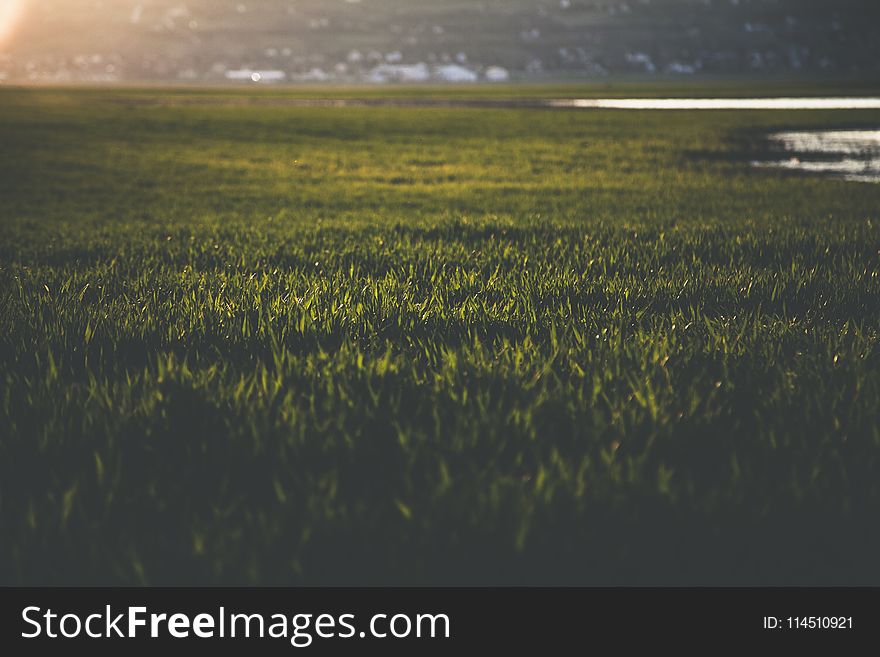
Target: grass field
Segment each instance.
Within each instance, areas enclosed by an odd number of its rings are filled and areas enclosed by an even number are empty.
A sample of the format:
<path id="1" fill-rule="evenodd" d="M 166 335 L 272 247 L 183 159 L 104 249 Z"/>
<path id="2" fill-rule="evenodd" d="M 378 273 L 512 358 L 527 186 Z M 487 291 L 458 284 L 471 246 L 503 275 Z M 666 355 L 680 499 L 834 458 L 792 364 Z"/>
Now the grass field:
<path id="1" fill-rule="evenodd" d="M 0 100 L 0 584 L 38 584 L 880 584 L 880 344 L 880 186 L 750 169 L 745 154 L 767 129 L 879 125 L 880 112 L 636 112 L 492 109 L 310 108 L 197 102 L 166 107 L 162 90 L 79 91 L 6 89 Z"/>

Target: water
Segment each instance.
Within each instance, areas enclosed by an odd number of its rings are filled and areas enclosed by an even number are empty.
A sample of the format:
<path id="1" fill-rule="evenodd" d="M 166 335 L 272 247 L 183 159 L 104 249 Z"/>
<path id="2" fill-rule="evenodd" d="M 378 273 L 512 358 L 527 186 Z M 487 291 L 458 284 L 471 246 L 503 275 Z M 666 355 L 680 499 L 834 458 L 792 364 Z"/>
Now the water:
<path id="1" fill-rule="evenodd" d="M 610 98 L 553 100 L 547 102 L 551 107 L 591 109 L 654 110 L 832 110 L 855 109 L 880 109 L 880 97 L 814 97 L 810 98 L 778 97 L 776 98 Z"/>
<path id="2" fill-rule="evenodd" d="M 822 131 L 779 132 L 769 135 L 769 140 L 788 154 L 786 158 L 773 161 L 754 161 L 753 166 L 779 168 L 840 177 L 850 181 L 880 183 L 880 130 L 834 130 Z M 553 100 L 547 102 L 550 107 L 585 109 L 651 110 L 833 110 L 880 109 L 880 97 L 816 97 L 810 98 L 776 97 L 767 98 L 616 98 Z"/>
<path id="3" fill-rule="evenodd" d="M 829 131 L 798 131 L 774 133 L 768 136 L 769 141 L 787 153 L 787 158 L 771 161 L 754 161 L 753 166 L 778 168 L 841 177 L 850 181 L 874 183 L 880 183 L 880 130 L 833 130 Z"/>
<path id="4" fill-rule="evenodd" d="M 503 98 L 478 98 L 433 96 L 411 97 L 337 98 L 308 98 L 250 95 L 220 97 L 203 95 L 195 96 L 141 97 L 137 98 L 127 97 L 117 98 L 116 102 L 128 105 L 250 105 L 301 107 L 376 107 L 443 108 L 524 108 L 647 110 L 833 110 L 880 109 L 880 97 L 841 97 L 801 98 L 787 97 L 765 98 L 605 98 L 583 99 Z"/>

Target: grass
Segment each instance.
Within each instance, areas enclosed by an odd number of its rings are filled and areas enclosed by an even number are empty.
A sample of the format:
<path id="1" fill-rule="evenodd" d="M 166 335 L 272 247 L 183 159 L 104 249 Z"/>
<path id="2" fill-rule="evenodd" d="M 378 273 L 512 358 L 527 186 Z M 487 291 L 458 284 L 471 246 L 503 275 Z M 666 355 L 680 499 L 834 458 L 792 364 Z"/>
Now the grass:
<path id="1" fill-rule="evenodd" d="M 162 101 L 163 91 L 6 90 L 0 96 L 0 578 L 3 584 L 880 584 L 880 420 L 880 209 L 878 186 L 750 169 L 742 155 L 763 131 L 792 127 L 877 126 L 880 112 L 594 112 L 498 109 L 315 108 L 126 102 L 146 94 Z"/>

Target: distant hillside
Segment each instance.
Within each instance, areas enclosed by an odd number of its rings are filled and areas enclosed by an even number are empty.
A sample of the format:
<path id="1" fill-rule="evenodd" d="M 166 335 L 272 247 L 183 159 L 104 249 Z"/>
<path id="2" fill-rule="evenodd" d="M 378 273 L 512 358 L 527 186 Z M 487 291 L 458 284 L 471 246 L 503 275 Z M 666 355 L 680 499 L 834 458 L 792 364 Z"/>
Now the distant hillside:
<path id="1" fill-rule="evenodd" d="M 570 79 L 631 75 L 653 76 L 762 75 L 796 74 L 805 76 L 880 75 L 880 2 L 859 0 L 175 0 L 27 0 L 28 10 L 11 40 L 0 46 L 0 79 L 41 81 L 139 81 L 182 80 L 196 82 L 243 81 L 336 81 Z"/>

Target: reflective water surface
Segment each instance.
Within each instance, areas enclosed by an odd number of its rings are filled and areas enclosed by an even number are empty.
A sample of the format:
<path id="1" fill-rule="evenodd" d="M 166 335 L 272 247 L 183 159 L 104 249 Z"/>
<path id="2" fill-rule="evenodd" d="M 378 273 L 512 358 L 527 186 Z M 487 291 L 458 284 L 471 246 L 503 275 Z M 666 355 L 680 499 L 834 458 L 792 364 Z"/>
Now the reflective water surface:
<path id="1" fill-rule="evenodd" d="M 880 109 L 880 97 L 778 97 L 776 98 L 612 98 L 549 100 L 550 106 L 590 109 L 670 110 L 785 110 Z"/>
<path id="2" fill-rule="evenodd" d="M 781 148 L 788 156 L 779 160 L 753 162 L 753 166 L 780 168 L 805 172 L 838 176 L 850 181 L 880 183 L 880 130 L 834 130 L 830 131 L 798 131 L 774 133 L 768 136 L 770 142 Z"/>

